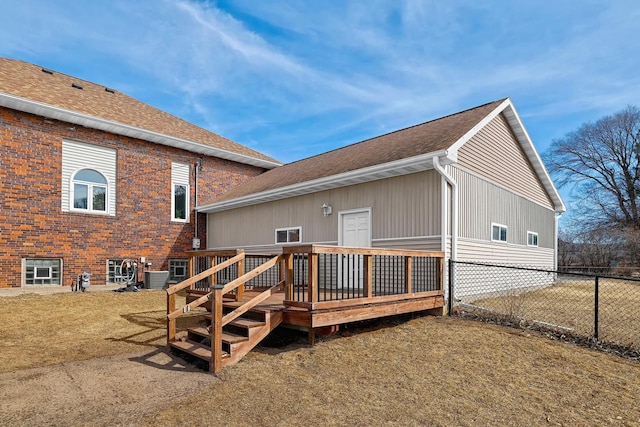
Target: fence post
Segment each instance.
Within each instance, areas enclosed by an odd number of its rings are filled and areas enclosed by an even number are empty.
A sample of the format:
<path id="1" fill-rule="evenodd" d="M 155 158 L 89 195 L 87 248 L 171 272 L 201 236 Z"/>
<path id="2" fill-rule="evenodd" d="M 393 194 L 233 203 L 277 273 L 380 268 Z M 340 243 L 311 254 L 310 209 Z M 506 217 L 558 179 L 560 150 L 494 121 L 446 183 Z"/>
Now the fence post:
<path id="1" fill-rule="evenodd" d="M 448 300 L 447 304 L 448 316 L 452 316 L 453 310 L 453 291 L 454 287 L 453 266 L 453 260 L 450 258 L 448 261 Z"/>
<path id="2" fill-rule="evenodd" d="M 596 274 L 595 278 L 594 301 L 594 337 L 596 341 L 599 339 L 599 278 Z"/>

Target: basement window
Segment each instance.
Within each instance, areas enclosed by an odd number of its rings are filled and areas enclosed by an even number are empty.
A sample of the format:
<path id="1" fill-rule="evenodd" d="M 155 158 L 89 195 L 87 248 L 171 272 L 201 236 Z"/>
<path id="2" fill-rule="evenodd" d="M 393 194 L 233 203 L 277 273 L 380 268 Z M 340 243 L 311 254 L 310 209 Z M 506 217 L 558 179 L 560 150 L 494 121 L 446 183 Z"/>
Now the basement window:
<path id="1" fill-rule="evenodd" d="M 494 241 L 503 242 L 507 242 L 507 226 L 499 224 L 492 224 L 492 235 L 491 240 Z"/>
<path id="2" fill-rule="evenodd" d="M 189 261 L 184 259 L 170 259 L 169 262 L 169 280 L 174 283 L 180 283 L 188 278 L 188 267 Z"/>
<path id="3" fill-rule="evenodd" d="M 62 259 L 23 259 L 24 283 L 26 285 L 61 285 L 62 269 Z"/>
<path id="4" fill-rule="evenodd" d="M 276 229 L 275 232 L 275 243 L 277 244 L 294 243 L 298 243 L 302 241 L 302 226 L 292 227 Z"/>
<path id="5" fill-rule="evenodd" d="M 538 233 L 529 231 L 527 233 L 527 245 L 533 247 L 538 247 Z"/>

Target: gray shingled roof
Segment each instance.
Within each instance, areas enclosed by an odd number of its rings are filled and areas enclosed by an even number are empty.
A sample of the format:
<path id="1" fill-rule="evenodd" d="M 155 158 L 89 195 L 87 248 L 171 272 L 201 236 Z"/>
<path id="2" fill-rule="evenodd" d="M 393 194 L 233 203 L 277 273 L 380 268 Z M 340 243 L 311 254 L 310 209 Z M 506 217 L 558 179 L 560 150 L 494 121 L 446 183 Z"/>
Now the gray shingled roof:
<path id="1" fill-rule="evenodd" d="M 278 167 L 255 177 L 233 189 L 222 196 L 210 202 L 210 204 L 236 199 L 272 190 L 382 164 L 448 149 L 457 141 L 502 103 L 502 99 L 467 110 L 360 142 L 341 148 Z"/>
<path id="2" fill-rule="evenodd" d="M 121 124 L 131 126 L 160 134 L 210 146 L 222 150 L 271 162 L 278 162 L 272 158 L 151 106 L 118 91 L 107 91 L 105 87 L 80 79 L 53 71 L 45 72 L 42 67 L 14 59 L 0 58 L 0 92 L 9 95 L 75 112 Z M 83 88 L 81 89 L 72 87 L 73 83 Z"/>

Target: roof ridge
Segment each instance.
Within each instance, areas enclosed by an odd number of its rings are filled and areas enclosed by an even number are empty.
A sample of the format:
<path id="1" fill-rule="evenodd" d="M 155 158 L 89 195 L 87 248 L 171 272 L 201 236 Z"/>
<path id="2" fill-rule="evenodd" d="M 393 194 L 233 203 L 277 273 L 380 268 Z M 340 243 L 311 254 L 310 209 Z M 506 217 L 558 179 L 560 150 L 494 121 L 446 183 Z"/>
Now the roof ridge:
<path id="1" fill-rule="evenodd" d="M 290 165 L 320 156 L 323 156 L 327 154 L 364 143 L 373 140 L 417 127 L 462 114 L 481 108 L 493 103 L 503 102 L 509 98 L 507 97 L 492 101 L 460 111 L 443 116 L 432 119 L 427 121 L 391 131 L 380 135 L 375 136 L 356 142 L 324 152 L 307 157 L 285 164 L 279 167 Z"/>

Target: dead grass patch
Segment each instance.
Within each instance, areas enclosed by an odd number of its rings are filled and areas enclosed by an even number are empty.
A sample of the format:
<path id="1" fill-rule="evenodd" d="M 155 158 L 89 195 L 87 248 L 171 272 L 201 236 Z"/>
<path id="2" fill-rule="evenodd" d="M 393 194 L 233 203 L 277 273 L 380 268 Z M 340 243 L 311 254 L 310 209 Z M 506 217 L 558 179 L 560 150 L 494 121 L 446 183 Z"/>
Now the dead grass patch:
<path id="1" fill-rule="evenodd" d="M 165 324 L 166 308 L 166 293 L 162 291 L 143 291 L 134 293 L 98 292 L 45 295 L 28 294 L 9 298 L 0 298 L 0 324 L 4 325 L 0 339 L 0 373 L 59 363 L 138 351 L 165 345 L 166 329 Z M 181 327 L 189 322 L 189 318 L 183 318 Z"/>
<path id="2" fill-rule="evenodd" d="M 162 411 L 144 419 L 148 395 L 143 386 L 174 390 L 176 378 L 164 382 L 141 375 L 124 394 L 129 399 L 138 399 L 140 406 L 139 423 L 153 426 L 244 425 L 290 426 L 373 425 L 474 425 L 640 425 L 640 411 L 636 399 L 640 391 L 640 363 L 548 339 L 534 333 L 455 318 L 422 317 L 403 322 L 387 320 L 385 328 L 349 330 L 340 336 L 321 339 L 316 346 L 310 347 L 300 341 L 280 349 L 260 347 L 238 364 L 223 371 L 223 380 L 180 401 L 175 400 Z M 28 295 L 12 298 L 0 298 L 0 320 L 4 324 L 1 338 L 0 368 L 7 371 L 148 349 L 164 346 L 165 293 L 160 290 L 126 294 L 108 293 L 67 294 L 44 296 Z M 107 425 L 123 408 L 113 402 L 110 407 L 80 408 L 61 408 L 55 402 L 44 399 L 32 408 L 54 424 L 64 423 L 65 415 L 60 410 L 72 411 L 79 425 Z M 115 388 L 103 365 L 95 377 Z M 46 387 L 51 395 L 65 395 L 55 381 Z M 8 393 L 1 406 L 26 397 Z M 99 395 L 86 397 L 91 400 L 105 399 Z M 127 376 L 137 376 L 133 368 Z M 50 371 L 66 368 L 51 366 Z"/>
<path id="3" fill-rule="evenodd" d="M 392 327 L 323 340 L 313 347 L 293 345 L 280 352 L 266 351 L 253 353 L 237 365 L 223 371 L 224 380 L 146 420 L 148 426 L 249 425 L 287 426 L 292 425 L 326 426 L 349 425 L 361 426 L 382 425 L 422 426 L 427 425 L 637 425 L 640 421 L 640 410 L 635 399 L 640 389 L 640 364 L 610 355 L 545 339 L 536 334 L 454 318 L 422 317 Z"/>
<path id="4" fill-rule="evenodd" d="M 555 285 L 530 291 L 520 291 L 516 290 L 505 291 L 503 295 L 469 301 L 473 304 L 509 318 L 534 320 L 569 329 L 574 333 L 584 336 L 594 335 L 594 280 L 590 280 L 573 280 L 560 282 Z M 640 283 L 615 279 L 600 279 L 599 300 L 599 339 L 640 351 L 640 287 Z"/>

